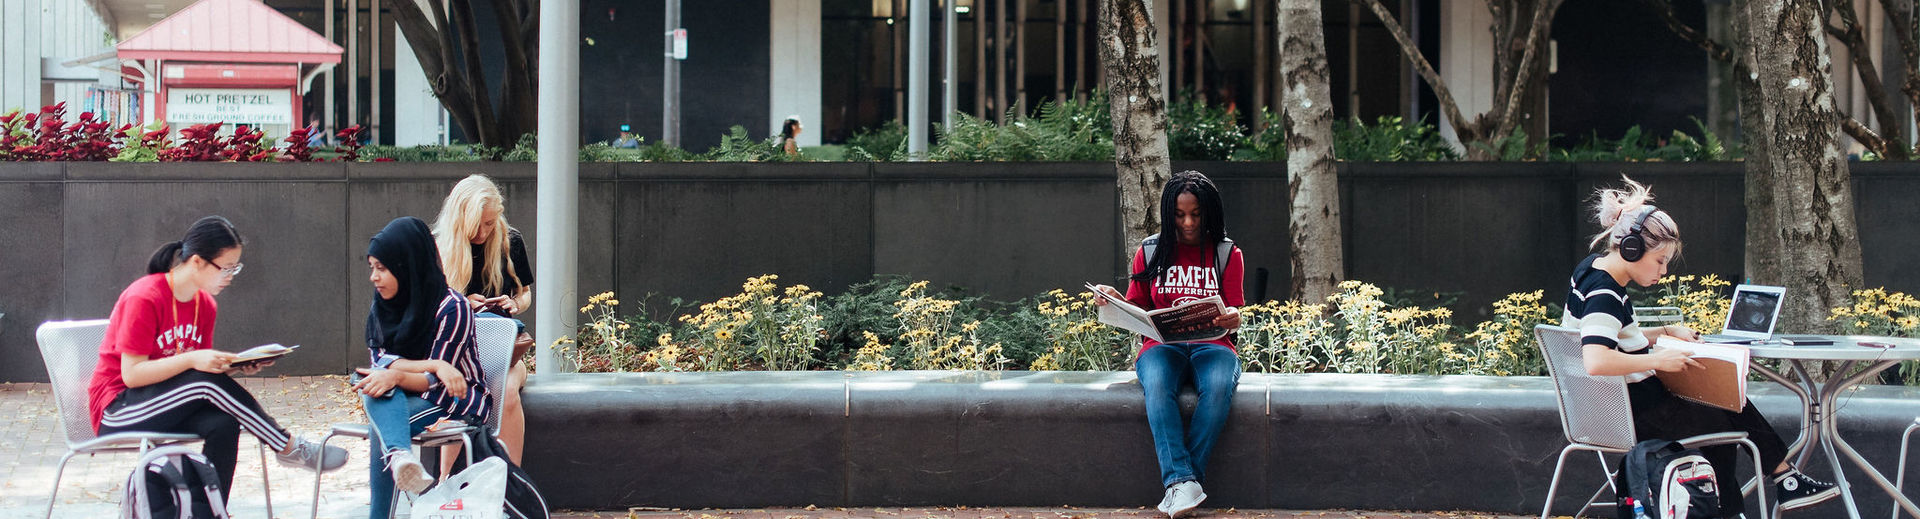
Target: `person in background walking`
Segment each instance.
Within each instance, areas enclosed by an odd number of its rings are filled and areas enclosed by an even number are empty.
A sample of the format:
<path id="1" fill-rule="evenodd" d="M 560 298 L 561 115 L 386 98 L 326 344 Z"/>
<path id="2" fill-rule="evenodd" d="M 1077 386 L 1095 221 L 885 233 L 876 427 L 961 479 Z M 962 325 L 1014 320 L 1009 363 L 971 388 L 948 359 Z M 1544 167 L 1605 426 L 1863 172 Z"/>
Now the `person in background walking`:
<path id="1" fill-rule="evenodd" d="M 792 115 L 785 120 L 782 126 L 780 137 L 780 148 L 783 153 L 790 157 L 799 157 L 800 153 L 796 138 L 803 130 L 800 120 L 798 115 Z"/>

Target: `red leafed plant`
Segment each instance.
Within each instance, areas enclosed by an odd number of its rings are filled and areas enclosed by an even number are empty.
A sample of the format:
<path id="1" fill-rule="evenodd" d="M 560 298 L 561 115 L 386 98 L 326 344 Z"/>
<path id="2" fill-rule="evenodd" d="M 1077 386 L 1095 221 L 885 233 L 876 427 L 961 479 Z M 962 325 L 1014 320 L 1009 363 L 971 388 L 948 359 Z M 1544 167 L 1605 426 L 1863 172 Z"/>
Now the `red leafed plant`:
<path id="1" fill-rule="evenodd" d="M 263 143 L 265 133 L 254 127 L 242 125 L 236 127 L 235 134 L 223 140 L 224 148 L 222 155 L 225 160 L 248 162 L 275 161 L 275 150 L 269 144 Z"/>
<path id="2" fill-rule="evenodd" d="M 22 113 L 19 109 L 0 117 L 0 160 L 19 161 L 89 161 L 105 160 L 117 154 L 118 140 L 108 122 L 95 120 L 91 112 L 81 114 L 79 121 L 69 124 L 65 120 L 65 103 L 59 103 L 44 107 L 37 113 Z"/>
<path id="3" fill-rule="evenodd" d="M 225 160 L 222 153 L 224 146 L 218 130 L 225 124 L 219 123 L 191 125 L 180 131 L 180 140 L 173 146 L 161 149 L 159 153 L 159 160 L 165 162 L 204 161 L 218 161 Z"/>
<path id="4" fill-rule="evenodd" d="M 360 140 L 360 133 L 364 130 L 360 125 L 353 125 L 337 132 L 336 137 L 341 141 L 341 146 L 336 147 L 335 151 L 341 153 L 338 160 L 348 162 L 358 161 L 360 148 L 364 147 Z"/>
<path id="5" fill-rule="evenodd" d="M 281 141 L 288 144 L 276 160 L 283 162 L 310 162 L 315 160 L 312 156 L 313 151 L 309 144 L 312 134 L 320 130 L 312 128 L 296 128 L 290 132 L 289 136 Z"/>

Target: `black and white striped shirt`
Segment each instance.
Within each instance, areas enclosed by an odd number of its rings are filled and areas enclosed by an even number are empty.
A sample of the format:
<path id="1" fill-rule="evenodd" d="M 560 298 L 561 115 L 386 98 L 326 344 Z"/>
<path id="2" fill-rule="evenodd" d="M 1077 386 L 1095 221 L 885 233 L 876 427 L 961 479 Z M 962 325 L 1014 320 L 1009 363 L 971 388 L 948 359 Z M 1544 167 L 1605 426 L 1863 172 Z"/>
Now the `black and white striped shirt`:
<path id="1" fill-rule="evenodd" d="M 1649 354 L 1649 342 L 1633 317 L 1633 305 L 1624 287 L 1616 281 L 1610 273 L 1594 267 L 1593 262 L 1602 256 L 1595 254 L 1584 259 L 1575 269 L 1570 281 L 1570 288 L 1560 326 L 1581 330 L 1582 344 L 1597 344 L 1630 354 Z M 1626 375 L 1627 382 L 1637 382 L 1654 375 L 1653 370 Z"/>

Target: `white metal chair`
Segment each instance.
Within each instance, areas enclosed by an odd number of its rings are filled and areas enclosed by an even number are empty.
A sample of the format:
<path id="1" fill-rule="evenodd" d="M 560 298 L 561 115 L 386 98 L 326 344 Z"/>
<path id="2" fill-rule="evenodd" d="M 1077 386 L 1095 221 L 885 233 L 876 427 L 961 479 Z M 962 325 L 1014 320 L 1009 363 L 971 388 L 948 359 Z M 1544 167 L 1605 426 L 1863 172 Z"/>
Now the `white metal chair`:
<path id="1" fill-rule="evenodd" d="M 88 384 L 99 359 L 99 349 L 106 333 L 108 321 L 104 319 L 75 321 L 52 321 L 41 324 L 36 333 L 37 342 L 48 374 L 68 449 L 58 464 L 45 516 L 50 518 L 57 499 L 58 486 L 68 462 L 77 454 L 88 454 L 132 452 L 143 453 L 157 446 L 202 442 L 201 438 L 193 434 L 169 433 L 124 432 L 101 436 L 97 435 L 93 427 L 89 410 Z M 267 452 L 263 443 L 259 448 L 263 460 L 262 475 L 268 514 L 272 515 L 270 486 L 267 482 Z"/>
<path id="2" fill-rule="evenodd" d="M 478 317 L 475 326 L 478 358 L 485 378 L 485 386 L 495 399 L 495 404 L 489 411 L 485 426 L 487 434 L 497 434 L 501 407 L 500 402 L 512 360 L 511 356 L 517 331 L 512 319 L 489 317 Z M 469 433 L 474 431 L 474 427 L 458 427 L 420 433 L 411 440 L 418 448 L 430 448 L 461 443 L 468 465 L 472 463 L 473 450 L 469 442 Z M 331 432 L 322 438 L 320 443 L 323 449 L 334 436 L 345 436 L 365 440 L 371 437 L 371 423 L 339 423 L 332 426 Z M 316 472 L 311 517 L 317 517 L 320 492 L 321 476 Z"/>
<path id="3" fill-rule="evenodd" d="M 1541 517 L 1546 519 L 1549 515 L 1566 460 L 1575 451 L 1594 451 L 1606 476 L 1606 483 L 1596 490 L 1573 517 L 1577 518 L 1594 506 L 1614 506 L 1613 502 L 1594 502 L 1602 493 L 1612 490 L 1617 496 L 1620 491 L 1613 483 L 1617 469 L 1608 464 L 1607 454 L 1624 454 L 1638 443 L 1625 378 L 1621 376 L 1597 376 L 1588 374 L 1583 361 L 1583 347 L 1578 330 L 1542 324 L 1535 327 L 1535 333 L 1555 385 L 1562 428 L 1569 444 L 1559 454 Z M 1677 441 L 1688 448 L 1732 444 L 1744 446 L 1752 456 L 1757 470 L 1760 465 L 1757 448 L 1743 432 L 1727 432 L 1694 436 Z M 1764 485 L 1755 485 L 1761 505 L 1759 519 L 1769 517 Z"/>
<path id="4" fill-rule="evenodd" d="M 1664 306 L 1660 307 L 1634 307 L 1634 319 L 1644 327 L 1650 324 L 1657 324 L 1662 325 L 1680 323 L 1684 322 L 1684 314 L 1680 308 L 1671 306 Z"/>

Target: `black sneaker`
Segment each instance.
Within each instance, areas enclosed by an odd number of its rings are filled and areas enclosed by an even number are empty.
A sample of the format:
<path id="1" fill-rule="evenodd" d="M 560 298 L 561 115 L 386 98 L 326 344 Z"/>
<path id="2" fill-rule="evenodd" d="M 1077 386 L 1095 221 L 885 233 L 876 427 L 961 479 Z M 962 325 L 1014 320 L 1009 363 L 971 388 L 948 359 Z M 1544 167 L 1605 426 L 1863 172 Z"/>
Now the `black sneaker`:
<path id="1" fill-rule="evenodd" d="M 1775 477 L 1774 482 L 1779 509 L 1784 511 L 1809 506 L 1834 498 L 1839 494 L 1839 490 L 1834 484 L 1820 481 L 1809 477 L 1797 470 L 1791 470 Z"/>

